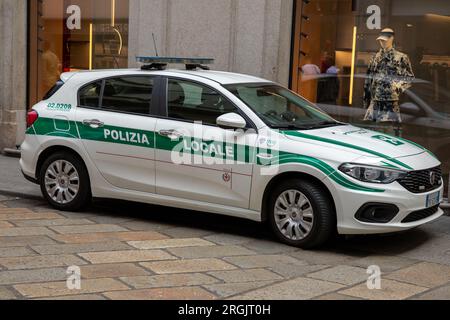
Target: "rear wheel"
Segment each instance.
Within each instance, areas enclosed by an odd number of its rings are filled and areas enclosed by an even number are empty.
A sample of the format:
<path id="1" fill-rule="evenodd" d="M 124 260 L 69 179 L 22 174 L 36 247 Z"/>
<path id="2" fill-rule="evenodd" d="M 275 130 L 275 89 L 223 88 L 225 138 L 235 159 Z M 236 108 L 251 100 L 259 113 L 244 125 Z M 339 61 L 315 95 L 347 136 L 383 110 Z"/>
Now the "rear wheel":
<path id="1" fill-rule="evenodd" d="M 59 152 L 47 158 L 41 168 L 39 178 L 42 194 L 52 206 L 60 210 L 67 211 L 77 211 L 88 205 L 91 199 L 90 183 L 88 174 L 85 166 L 81 159 L 69 153 L 63 152 Z"/>
<path id="2" fill-rule="evenodd" d="M 331 238 L 336 229 L 336 215 L 332 201 L 319 185 L 313 182 L 295 179 L 284 182 L 273 190 L 269 202 L 269 220 L 272 230 L 279 239 L 286 244 L 306 249 L 314 248 L 322 245 Z"/>

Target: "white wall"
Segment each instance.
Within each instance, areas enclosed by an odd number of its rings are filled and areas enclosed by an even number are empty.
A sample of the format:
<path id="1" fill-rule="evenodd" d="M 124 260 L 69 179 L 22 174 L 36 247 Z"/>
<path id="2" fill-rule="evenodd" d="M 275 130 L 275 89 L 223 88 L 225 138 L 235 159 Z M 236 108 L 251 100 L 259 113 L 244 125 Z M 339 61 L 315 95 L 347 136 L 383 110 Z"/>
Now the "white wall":
<path id="1" fill-rule="evenodd" d="M 213 69 L 245 73 L 263 77 L 287 85 L 289 78 L 292 21 L 293 11 L 293 0 L 130 0 L 130 47 L 129 60 L 130 66 L 136 66 L 135 55 L 155 55 L 152 37 L 152 32 L 156 35 L 159 55 L 178 56 L 211 57 L 217 59 Z"/>

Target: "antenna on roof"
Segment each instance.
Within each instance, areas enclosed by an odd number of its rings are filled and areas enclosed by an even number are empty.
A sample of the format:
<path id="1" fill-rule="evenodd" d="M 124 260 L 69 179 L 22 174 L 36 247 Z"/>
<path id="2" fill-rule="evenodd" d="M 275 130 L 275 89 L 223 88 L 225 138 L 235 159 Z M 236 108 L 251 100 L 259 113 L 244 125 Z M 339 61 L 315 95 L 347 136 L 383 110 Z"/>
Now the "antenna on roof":
<path id="1" fill-rule="evenodd" d="M 156 42 L 155 35 L 156 34 L 152 33 L 153 40 L 155 52 L 156 53 L 156 57 L 159 57 L 157 46 Z"/>

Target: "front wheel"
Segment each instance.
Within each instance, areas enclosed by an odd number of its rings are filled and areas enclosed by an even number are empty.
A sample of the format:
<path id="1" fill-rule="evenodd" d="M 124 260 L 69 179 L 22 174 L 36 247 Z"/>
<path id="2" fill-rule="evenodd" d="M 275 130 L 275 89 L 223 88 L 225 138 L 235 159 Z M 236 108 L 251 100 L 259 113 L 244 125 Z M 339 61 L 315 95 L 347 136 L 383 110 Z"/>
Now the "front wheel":
<path id="1" fill-rule="evenodd" d="M 313 182 L 296 179 L 292 179 L 284 182 L 273 190 L 269 202 L 269 221 L 272 229 L 276 236 L 284 243 L 301 248 L 308 249 L 314 248 L 322 245 L 331 238 L 336 229 L 336 215 L 332 201 L 320 186 Z"/>
<path id="2" fill-rule="evenodd" d="M 89 176 L 86 168 L 81 159 L 69 153 L 62 152 L 52 155 L 46 159 L 41 168 L 39 179 L 42 194 L 51 205 L 57 209 L 64 211 L 78 211 L 87 205 L 91 201 L 91 196 Z"/>

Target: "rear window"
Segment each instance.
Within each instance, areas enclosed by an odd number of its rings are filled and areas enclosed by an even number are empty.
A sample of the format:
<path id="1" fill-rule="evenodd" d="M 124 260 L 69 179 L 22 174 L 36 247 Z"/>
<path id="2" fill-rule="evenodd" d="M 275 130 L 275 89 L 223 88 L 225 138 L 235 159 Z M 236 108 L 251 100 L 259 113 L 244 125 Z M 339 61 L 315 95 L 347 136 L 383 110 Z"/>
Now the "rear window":
<path id="1" fill-rule="evenodd" d="M 99 108 L 100 100 L 100 96 L 102 85 L 102 81 L 98 81 L 98 82 L 93 83 L 86 86 L 80 89 L 79 94 L 80 106 L 95 108 Z"/>
<path id="2" fill-rule="evenodd" d="M 55 85 L 44 95 L 43 100 L 47 100 L 51 98 L 64 84 L 65 83 L 61 80 L 58 80 Z"/>

